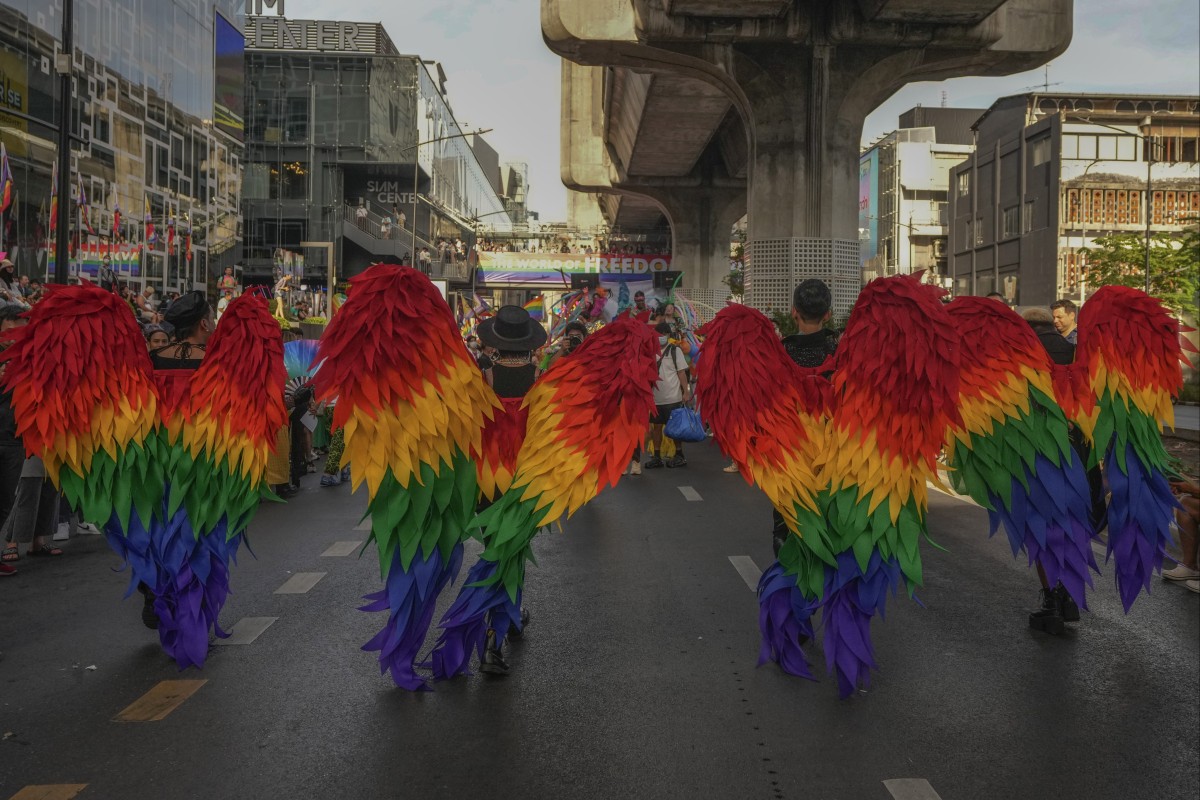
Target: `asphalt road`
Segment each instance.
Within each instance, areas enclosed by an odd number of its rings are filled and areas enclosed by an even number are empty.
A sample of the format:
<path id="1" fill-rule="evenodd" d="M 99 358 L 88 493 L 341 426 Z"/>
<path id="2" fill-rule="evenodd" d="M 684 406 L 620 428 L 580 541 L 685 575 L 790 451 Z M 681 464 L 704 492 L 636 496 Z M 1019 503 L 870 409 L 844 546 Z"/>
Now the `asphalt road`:
<path id="1" fill-rule="evenodd" d="M 245 554 L 233 574 L 234 593 L 221 617 L 228 628 L 245 618 L 277 617 L 250 645 L 215 647 L 205 670 L 178 673 L 140 622 L 138 599 L 120 600 L 127 578 L 99 536 L 75 539 L 62 560 L 22 560 L 18 577 L 0 579 L 0 800 L 31 786 L 76 785 L 42 797 L 116 800 L 318 798 L 803 798 L 807 800 L 1008 800 L 1013 797 L 1195 799 L 1200 791 L 1200 596 L 1160 582 L 1125 616 L 1109 575 L 1098 580 L 1090 614 L 1068 636 L 1053 638 L 1027 630 L 1026 613 L 1036 602 L 1036 577 L 1012 558 L 1003 537 L 987 540 L 985 513 L 967 502 L 933 493 L 932 535 L 948 552 L 927 547 L 923 606 L 900 597 L 874 631 L 879 669 L 870 690 L 840 701 L 832 678 L 813 684 L 757 663 L 756 597 L 729 557 L 746 556 L 760 569 L 771 561 L 766 501 L 737 476 L 722 473 L 720 453 L 702 446 L 689 451 L 692 466 L 629 478 L 566 523 L 565 532 L 540 536 L 525 598 L 534 615 L 525 639 L 510 648 L 511 677 L 461 679 L 417 695 L 395 690 L 360 645 L 373 635 L 383 617 L 356 611 L 360 596 L 379 586 L 376 555 L 322 556 L 334 543 L 360 541 L 365 496 L 313 486 L 287 505 L 263 508 L 251 531 L 256 559 Z M 165 679 L 207 681 L 158 722 L 113 721 L 115 717 Z M 275 594 L 295 573 L 324 573 L 306 593 Z M 811 658 L 823 677 L 820 649 Z"/>

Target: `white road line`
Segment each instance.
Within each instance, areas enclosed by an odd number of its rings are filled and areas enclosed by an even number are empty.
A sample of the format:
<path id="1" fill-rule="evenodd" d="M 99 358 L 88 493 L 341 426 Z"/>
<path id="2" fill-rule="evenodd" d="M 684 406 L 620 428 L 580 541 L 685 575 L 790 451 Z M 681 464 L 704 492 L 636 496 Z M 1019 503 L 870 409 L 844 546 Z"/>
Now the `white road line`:
<path id="1" fill-rule="evenodd" d="M 728 556 L 729 560 L 742 578 L 750 590 L 756 592 L 759 580 L 763 573 L 749 556 L 740 555 L 738 556 Z"/>
<path id="2" fill-rule="evenodd" d="M 279 617 L 247 617 L 238 621 L 229 632 L 230 636 L 224 639 L 217 638 L 215 644 L 221 646 L 247 645 L 252 643 L 276 621 Z"/>
<path id="3" fill-rule="evenodd" d="M 332 544 L 326 551 L 322 553 L 322 557 L 344 557 L 352 554 L 359 550 L 362 546 L 362 542 L 358 541 L 340 541 Z"/>
<path id="4" fill-rule="evenodd" d="M 700 501 L 703 499 L 699 493 L 691 486 L 680 486 L 678 488 L 686 499 L 690 502 Z"/>
<path id="5" fill-rule="evenodd" d="M 314 587 L 327 573 L 323 572 L 316 572 L 312 573 L 295 573 L 281 586 L 273 593 L 277 594 L 297 594 L 306 593 Z"/>
<path id="6" fill-rule="evenodd" d="M 882 782 L 895 800 L 942 800 L 926 779 L 890 779 Z"/>
<path id="7" fill-rule="evenodd" d="M 371 530 L 372 524 L 372 519 L 368 516 L 353 529 L 359 531 L 367 531 Z"/>

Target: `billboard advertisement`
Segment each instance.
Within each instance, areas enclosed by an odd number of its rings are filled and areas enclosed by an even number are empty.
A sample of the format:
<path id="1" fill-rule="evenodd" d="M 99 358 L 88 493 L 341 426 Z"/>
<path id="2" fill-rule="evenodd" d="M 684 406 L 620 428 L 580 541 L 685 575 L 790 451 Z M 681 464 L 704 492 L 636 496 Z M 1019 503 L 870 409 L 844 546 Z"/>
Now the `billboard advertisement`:
<path id="1" fill-rule="evenodd" d="M 545 284 L 559 286 L 570 285 L 570 274 L 599 274 L 603 282 L 640 281 L 651 280 L 655 272 L 665 272 L 671 269 L 671 257 L 667 255 L 644 255 L 630 256 L 614 254 L 580 255 L 576 254 L 481 252 L 479 256 L 479 271 L 476 276 L 485 284 Z"/>
<path id="2" fill-rule="evenodd" d="M 239 141 L 245 141 L 245 78 L 245 38 L 239 30 L 219 13 L 214 13 L 214 126 Z"/>
<path id="3" fill-rule="evenodd" d="M 860 264 L 864 266 L 878 255 L 879 238 L 878 225 L 878 200 L 879 150 L 875 148 L 860 158 L 859 177 L 859 218 L 858 225 L 860 244 Z"/>

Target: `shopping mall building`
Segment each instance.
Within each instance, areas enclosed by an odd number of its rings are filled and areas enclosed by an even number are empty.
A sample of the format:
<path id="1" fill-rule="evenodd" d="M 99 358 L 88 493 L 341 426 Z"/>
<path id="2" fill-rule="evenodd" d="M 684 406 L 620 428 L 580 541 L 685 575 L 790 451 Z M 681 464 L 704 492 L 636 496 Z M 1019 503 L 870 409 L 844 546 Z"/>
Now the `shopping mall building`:
<path id="1" fill-rule="evenodd" d="M 496 183 L 499 167 L 486 168 L 448 105 L 445 76 L 438 64 L 400 53 L 380 24 L 290 19 L 265 13 L 246 18 L 247 88 L 247 146 L 244 188 L 246 281 L 268 281 L 275 270 L 286 269 L 310 285 L 324 286 L 331 254 L 339 281 L 388 256 L 402 262 L 427 246 L 436 254 L 438 239 L 471 243 L 477 226 L 502 231 L 510 220 Z M 465 263 L 451 277 L 468 277 Z M 485 161 L 491 148 L 477 144 Z"/>
<path id="2" fill-rule="evenodd" d="M 70 204 L 70 275 L 92 274 L 106 254 L 126 279 L 170 290 L 202 285 L 241 258 L 240 204 L 243 149 L 243 37 L 245 0 L 107 0 L 103 2 L 75 0 L 73 21 L 70 192 L 58 202 Z M 51 186 L 62 110 L 55 56 L 62 48 L 62 0 L 0 0 L 0 140 L 5 145 L 16 193 L 3 217 L 1 250 L 7 251 L 21 273 L 44 278 L 53 268 L 50 229 Z"/>

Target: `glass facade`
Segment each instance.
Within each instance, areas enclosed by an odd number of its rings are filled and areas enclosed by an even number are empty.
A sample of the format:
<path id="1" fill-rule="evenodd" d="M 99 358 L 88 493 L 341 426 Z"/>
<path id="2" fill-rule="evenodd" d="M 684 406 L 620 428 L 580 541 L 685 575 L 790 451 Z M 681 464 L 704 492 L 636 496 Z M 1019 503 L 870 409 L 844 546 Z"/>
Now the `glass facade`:
<path id="1" fill-rule="evenodd" d="M 417 57 L 397 55 L 382 29 L 359 23 L 360 28 L 371 28 L 376 53 L 271 50 L 248 41 L 246 94 L 247 142 L 244 194 L 246 228 L 245 263 L 248 274 L 264 277 L 270 274 L 278 251 L 299 251 L 301 241 L 335 242 L 340 275 L 349 277 L 384 253 L 403 256 L 411 251 L 411 239 L 403 235 L 372 251 L 373 242 L 347 243 L 342 233 L 347 219 L 361 202 L 376 221 L 389 216 L 398 230 L 401 213 L 409 230 L 416 228 L 418 247 L 432 244 L 438 237 L 470 239 L 473 219 L 498 212 L 490 221 L 503 217 L 504 206 L 464 137 L 425 144 L 431 140 L 463 134 L 427 65 Z M 327 268 L 324 250 L 314 249 L 305 252 L 309 283 L 323 283 Z M 414 155 L 418 153 L 417 202 L 413 203 Z M 295 26 L 322 24 L 303 21 L 288 21 Z"/>
<path id="2" fill-rule="evenodd" d="M 59 201 L 72 204 L 73 271 L 93 272 L 101 254 L 112 253 L 114 264 L 132 282 L 148 281 L 163 288 L 199 287 L 241 258 L 240 209 L 242 146 L 238 139 L 213 129 L 215 13 L 220 13 L 240 32 L 244 23 L 244 0 L 74 0 L 72 194 L 87 197 L 86 215 L 70 196 Z M 19 102 L 0 106 L 0 134 L 9 153 L 17 197 L 5 217 L 4 248 L 16 255 L 19 273 L 44 276 L 48 268 L 50 185 L 57 140 L 59 80 L 53 68 L 62 25 L 62 0 L 0 0 L 0 66 L 5 84 L 18 87 Z M 157 238 L 147 242 L 144 220 L 147 205 Z M 120 224 L 114 227 L 114 210 L 120 208 Z"/>

